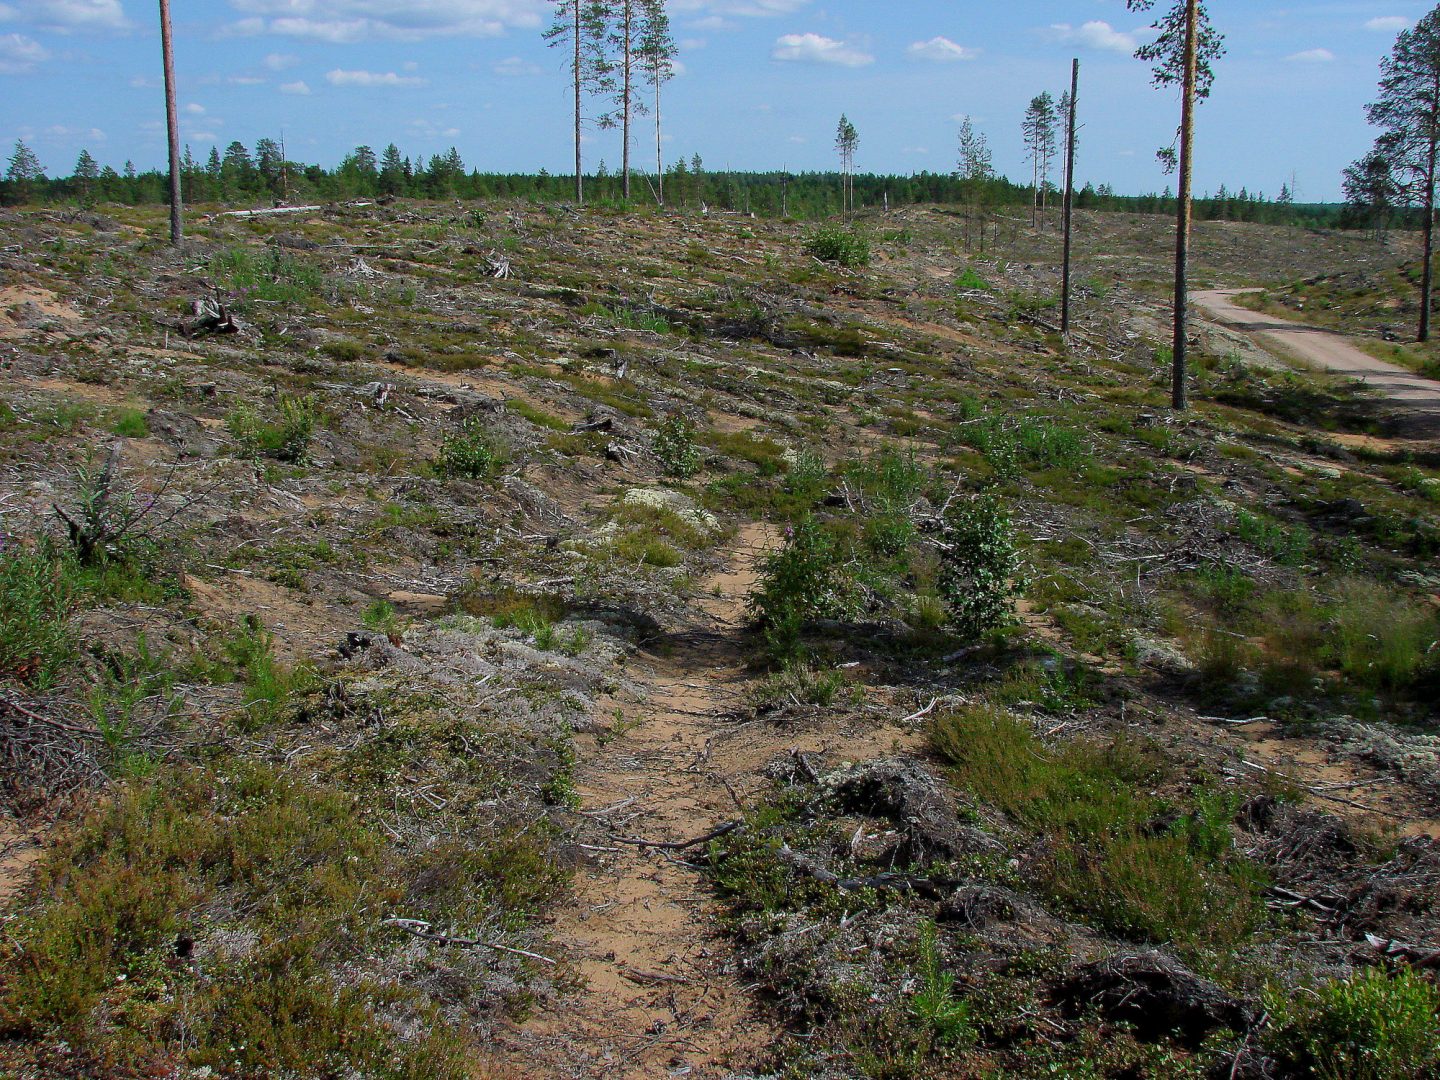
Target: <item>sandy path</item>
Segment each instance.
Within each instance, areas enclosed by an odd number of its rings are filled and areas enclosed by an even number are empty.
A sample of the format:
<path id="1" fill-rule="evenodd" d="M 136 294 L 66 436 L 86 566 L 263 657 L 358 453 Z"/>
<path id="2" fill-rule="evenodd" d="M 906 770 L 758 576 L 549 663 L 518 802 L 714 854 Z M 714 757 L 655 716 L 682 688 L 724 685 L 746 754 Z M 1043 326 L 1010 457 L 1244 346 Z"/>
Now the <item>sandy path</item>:
<path id="1" fill-rule="evenodd" d="M 662 1076 L 723 1077 L 739 1070 L 772 1042 L 774 1030 L 757 1012 L 734 971 L 730 946 L 716 925 L 711 893 L 699 873 L 683 864 L 686 856 L 599 842 L 576 877 L 573 901 L 561 911 L 552 932 L 554 947 L 576 967 L 586 986 L 578 992 L 537 1015 L 518 1033 L 530 1054 L 530 1076 L 629 1078 Z M 698 836 L 738 814 L 728 781 L 742 798 L 756 787 L 744 774 L 770 752 L 729 736 L 744 723 L 748 680 L 741 645 L 745 598 L 755 580 L 757 560 L 775 542 L 771 529 L 753 524 L 742 529 L 729 568 L 703 584 L 703 620 L 675 629 L 653 653 L 641 653 L 631 676 L 648 687 L 646 701 L 625 707 L 624 734 L 603 740 L 590 735 L 577 736 L 580 809 L 615 835 L 676 842 Z"/>
<path id="2" fill-rule="evenodd" d="M 1215 320 L 1233 329 L 1258 337 L 1262 345 L 1268 341 L 1285 355 L 1293 356 L 1340 375 L 1363 381 L 1396 406 L 1409 427 L 1417 434 L 1440 437 L 1440 384 L 1401 367 L 1383 362 L 1363 352 L 1340 333 L 1279 319 L 1273 316 L 1248 310 L 1235 304 L 1231 298 L 1246 290 L 1199 290 L 1192 293 L 1192 301 Z"/>

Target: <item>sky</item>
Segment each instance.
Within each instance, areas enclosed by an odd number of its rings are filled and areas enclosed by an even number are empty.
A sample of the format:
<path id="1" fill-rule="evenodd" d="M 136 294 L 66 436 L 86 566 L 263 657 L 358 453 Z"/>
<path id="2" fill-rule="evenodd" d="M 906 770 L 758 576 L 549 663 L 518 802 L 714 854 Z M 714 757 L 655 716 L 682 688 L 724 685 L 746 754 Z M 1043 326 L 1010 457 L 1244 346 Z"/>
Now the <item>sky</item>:
<path id="1" fill-rule="evenodd" d="M 1146 38 L 1150 16 L 1133 14 L 1121 0 L 669 0 L 681 71 L 664 91 L 665 161 L 700 153 L 708 169 L 835 169 L 834 132 L 843 112 L 860 133 L 857 170 L 905 174 L 954 170 L 958 121 L 967 114 L 990 141 L 998 171 L 1029 182 L 1020 129 L 1025 106 L 1037 93 L 1068 88 L 1071 57 L 1081 60 L 1079 182 L 1108 183 L 1121 193 L 1160 191 L 1169 183 L 1153 155 L 1174 139 L 1179 95 L 1150 86 L 1148 67 L 1130 55 Z M 397 144 L 405 155 L 422 159 L 456 146 L 468 167 L 486 171 L 572 171 L 571 111 L 564 56 L 541 39 L 554 5 L 548 0 L 172 0 L 183 139 L 202 160 L 211 146 L 284 136 L 290 158 L 333 166 L 357 145 Z M 1273 196 L 1290 183 L 1302 201 L 1336 200 L 1342 168 L 1365 153 L 1374 139 L 1363 114 L 1395 35 L 1430 9 L 1416 0 L 1344 0 L 1310 4 L 1268 0 L 1208 0 L 1229 52 L 1217 65 L 1214 95 L 1198 114 L 1196 181 L 1199 191 L 1246 188 Z M 102 164 L 159 167 L 165 154 L 157 4 L 148 0 L 0 0 L 0 160 L 23 138 L 52 175 L 69 175 L 82 147 Z M 602 160 L 613 170 L 620 160 L 620 135 L 590 127 L 585 138 L 587 172 Z M 654 132 L 644 119 L 633 151 L 637 165 L 654 161 Z"/>

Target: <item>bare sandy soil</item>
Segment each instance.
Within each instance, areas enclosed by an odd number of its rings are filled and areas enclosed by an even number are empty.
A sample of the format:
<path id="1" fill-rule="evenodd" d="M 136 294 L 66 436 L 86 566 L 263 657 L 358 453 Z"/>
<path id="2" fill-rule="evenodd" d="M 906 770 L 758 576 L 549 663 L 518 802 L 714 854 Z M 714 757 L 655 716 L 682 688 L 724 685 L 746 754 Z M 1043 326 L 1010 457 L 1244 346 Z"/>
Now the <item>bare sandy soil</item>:
<path id="1" fill-rule="evenodd" d="M 1202 290 L 1192 293 L 1192 300 L 1212 318 L 1227 326 L 1256 337 L 1281 353 L 1343 376 L 1359 380 L 1393 403 L 1404 419 L 1405 426 L 1417 435 L 1440 436 L 1440 384 L 1400 367 L 1371 357 L 1335 331 L 1285 321 L 1239 307 L 1230 299 L 1243 290 Z"/>

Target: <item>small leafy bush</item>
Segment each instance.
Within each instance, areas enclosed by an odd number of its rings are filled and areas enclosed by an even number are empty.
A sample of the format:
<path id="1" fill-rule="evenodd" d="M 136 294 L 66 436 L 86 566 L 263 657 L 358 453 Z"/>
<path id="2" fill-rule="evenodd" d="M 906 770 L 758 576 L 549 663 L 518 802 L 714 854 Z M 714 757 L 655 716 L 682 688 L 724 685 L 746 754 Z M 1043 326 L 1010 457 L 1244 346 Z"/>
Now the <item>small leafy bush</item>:
<path id="1" fill-rule="evenodd" d="M 436 470 L 443 476 L 473 479 L 491 479 L 498 475 L 509 461 L 507 448 L 487 429 L 479 418 L 472 416 L 462 420 L 460 431 L 446 436 L 442 441 L 435 463 Z"/>
<path id="2" fill-rule="evenodd" d="M 994 497 L 979 496 L 952 504 L 942 524 L 942 554 L 939 583 L 940 592 L 949 607 L 951 625 L 959 635 L 978 640 L 1012 623 L 1020 562 L 1009 515 Z"/>
<path id="3" fill-rule="evenodd" d="M 859 267 L 869 264 L 871 252 L 868 239 L 857 231 L 824 225 L 807 239 L 804 247 L 805 253 L 826 262 L 832 262 L 845 267 Z"/>
<path id="4" fill-rule="evenodd" d="M 674 413 L 667 417 L 659 424 L 652 437 L 652 447 L 666 475 L 677 478 L 685 479 L 697 474 L 703 463 L 703 454 L 696 444 L 694 424 L 681 413 Z"/>
<path id="5" fill-rule="evenodd" d="M 319 399 L 314 395 L 281 394 L 277 403 L 278 419 L 266 422 L 250 405 L 240 405 L 227 416 L 227 428 L 242 456 L 253 458 L 268 456 L 289 464 L 302 464 L 307 460 L 311 443 L 320 418 Z"/>
<path id="6" fill-rule="evenodd" d="M 1330 981 L 1311 993 L 1270 993 L 1266 1001 L 1274 1019 L 1267 1038 L 1277 1055 L 1318 1080 L 1407 1080 L 1435 1075 L 1440 1063 L 1440 992 L 1423 977 L 1406 968 L 1391 975 L 1380 969 L 1365 969 L 1347 980 Z"/>
<path id="7" fill-rule="evenodd" d="M 799 634 L 806 622 L 823 618 L 843 618 L 857 614 L 859 606 L 855 586 L 844 566 L 836 540 L 814 518 L 806 517 L 788 531 L 785 547 L 763 560 L 759 585 L 748 601 L 751 612 L 763 633 L 772 656 L 780 660 L 794 659 L 799 653 Z"/>

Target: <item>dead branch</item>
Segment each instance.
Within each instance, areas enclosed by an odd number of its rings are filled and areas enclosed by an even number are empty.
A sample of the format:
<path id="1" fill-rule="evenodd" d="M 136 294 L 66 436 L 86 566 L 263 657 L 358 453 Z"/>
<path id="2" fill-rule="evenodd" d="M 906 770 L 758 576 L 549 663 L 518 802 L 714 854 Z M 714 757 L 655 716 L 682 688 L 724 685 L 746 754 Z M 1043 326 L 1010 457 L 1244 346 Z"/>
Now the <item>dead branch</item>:
<path id="1" fill-rule="evenodd" d="M 1401 960 L 1416 967 L 1431 969 L 1440 969 L 1440 949 L 1429 949 L 1422 946 L 1404 943 L 1367 934 L 1365 939 L 1368 945 L 1377 952 L 1389 958 Z"/>
<path id="2" fill-rule="evenodd" d="M 686 841 L 674 842 L 652 841 L 639 838 L 611 837 L 614 842 L 631 846 L 666 851 L 682 851 L 697 847 L 735 831 L 743 826 L 743 821 L 729 821 L 703 835 Z"/>
<path id="3" fill-rule="evenodd" d="M 556 960 L 534 952 L 476 939 L 454 937 L 434 931 L 428 921 L 403 918 L 390 918 L 382 921 L 381 925 L 395 927 L 420 939 L 441 944 L 465 947 L 478 947 L 533 959 L 553 966 L 557 964 Z"/>
<path id="4" fill-rule="evenodd" d="M 785 844 L 776 852 L 780 861 L 803 874 L 847 892 L 861 891 L 866 889 L 916 893 L 934 899 L 941 899 L 953 893 L 963 882 L 955 879 L 939 878 L 888 872 L 864 878 L 844 878 L 818 865 Z"/>
<path id="5" fill-rule="evenodd" d="M 95 730 L 78 727 L 35 713 L 4 695 L 0 695 L 0 706 L 30 721 L 58 730 L 88 738 L 100 738 L 99 733 Z"/>

